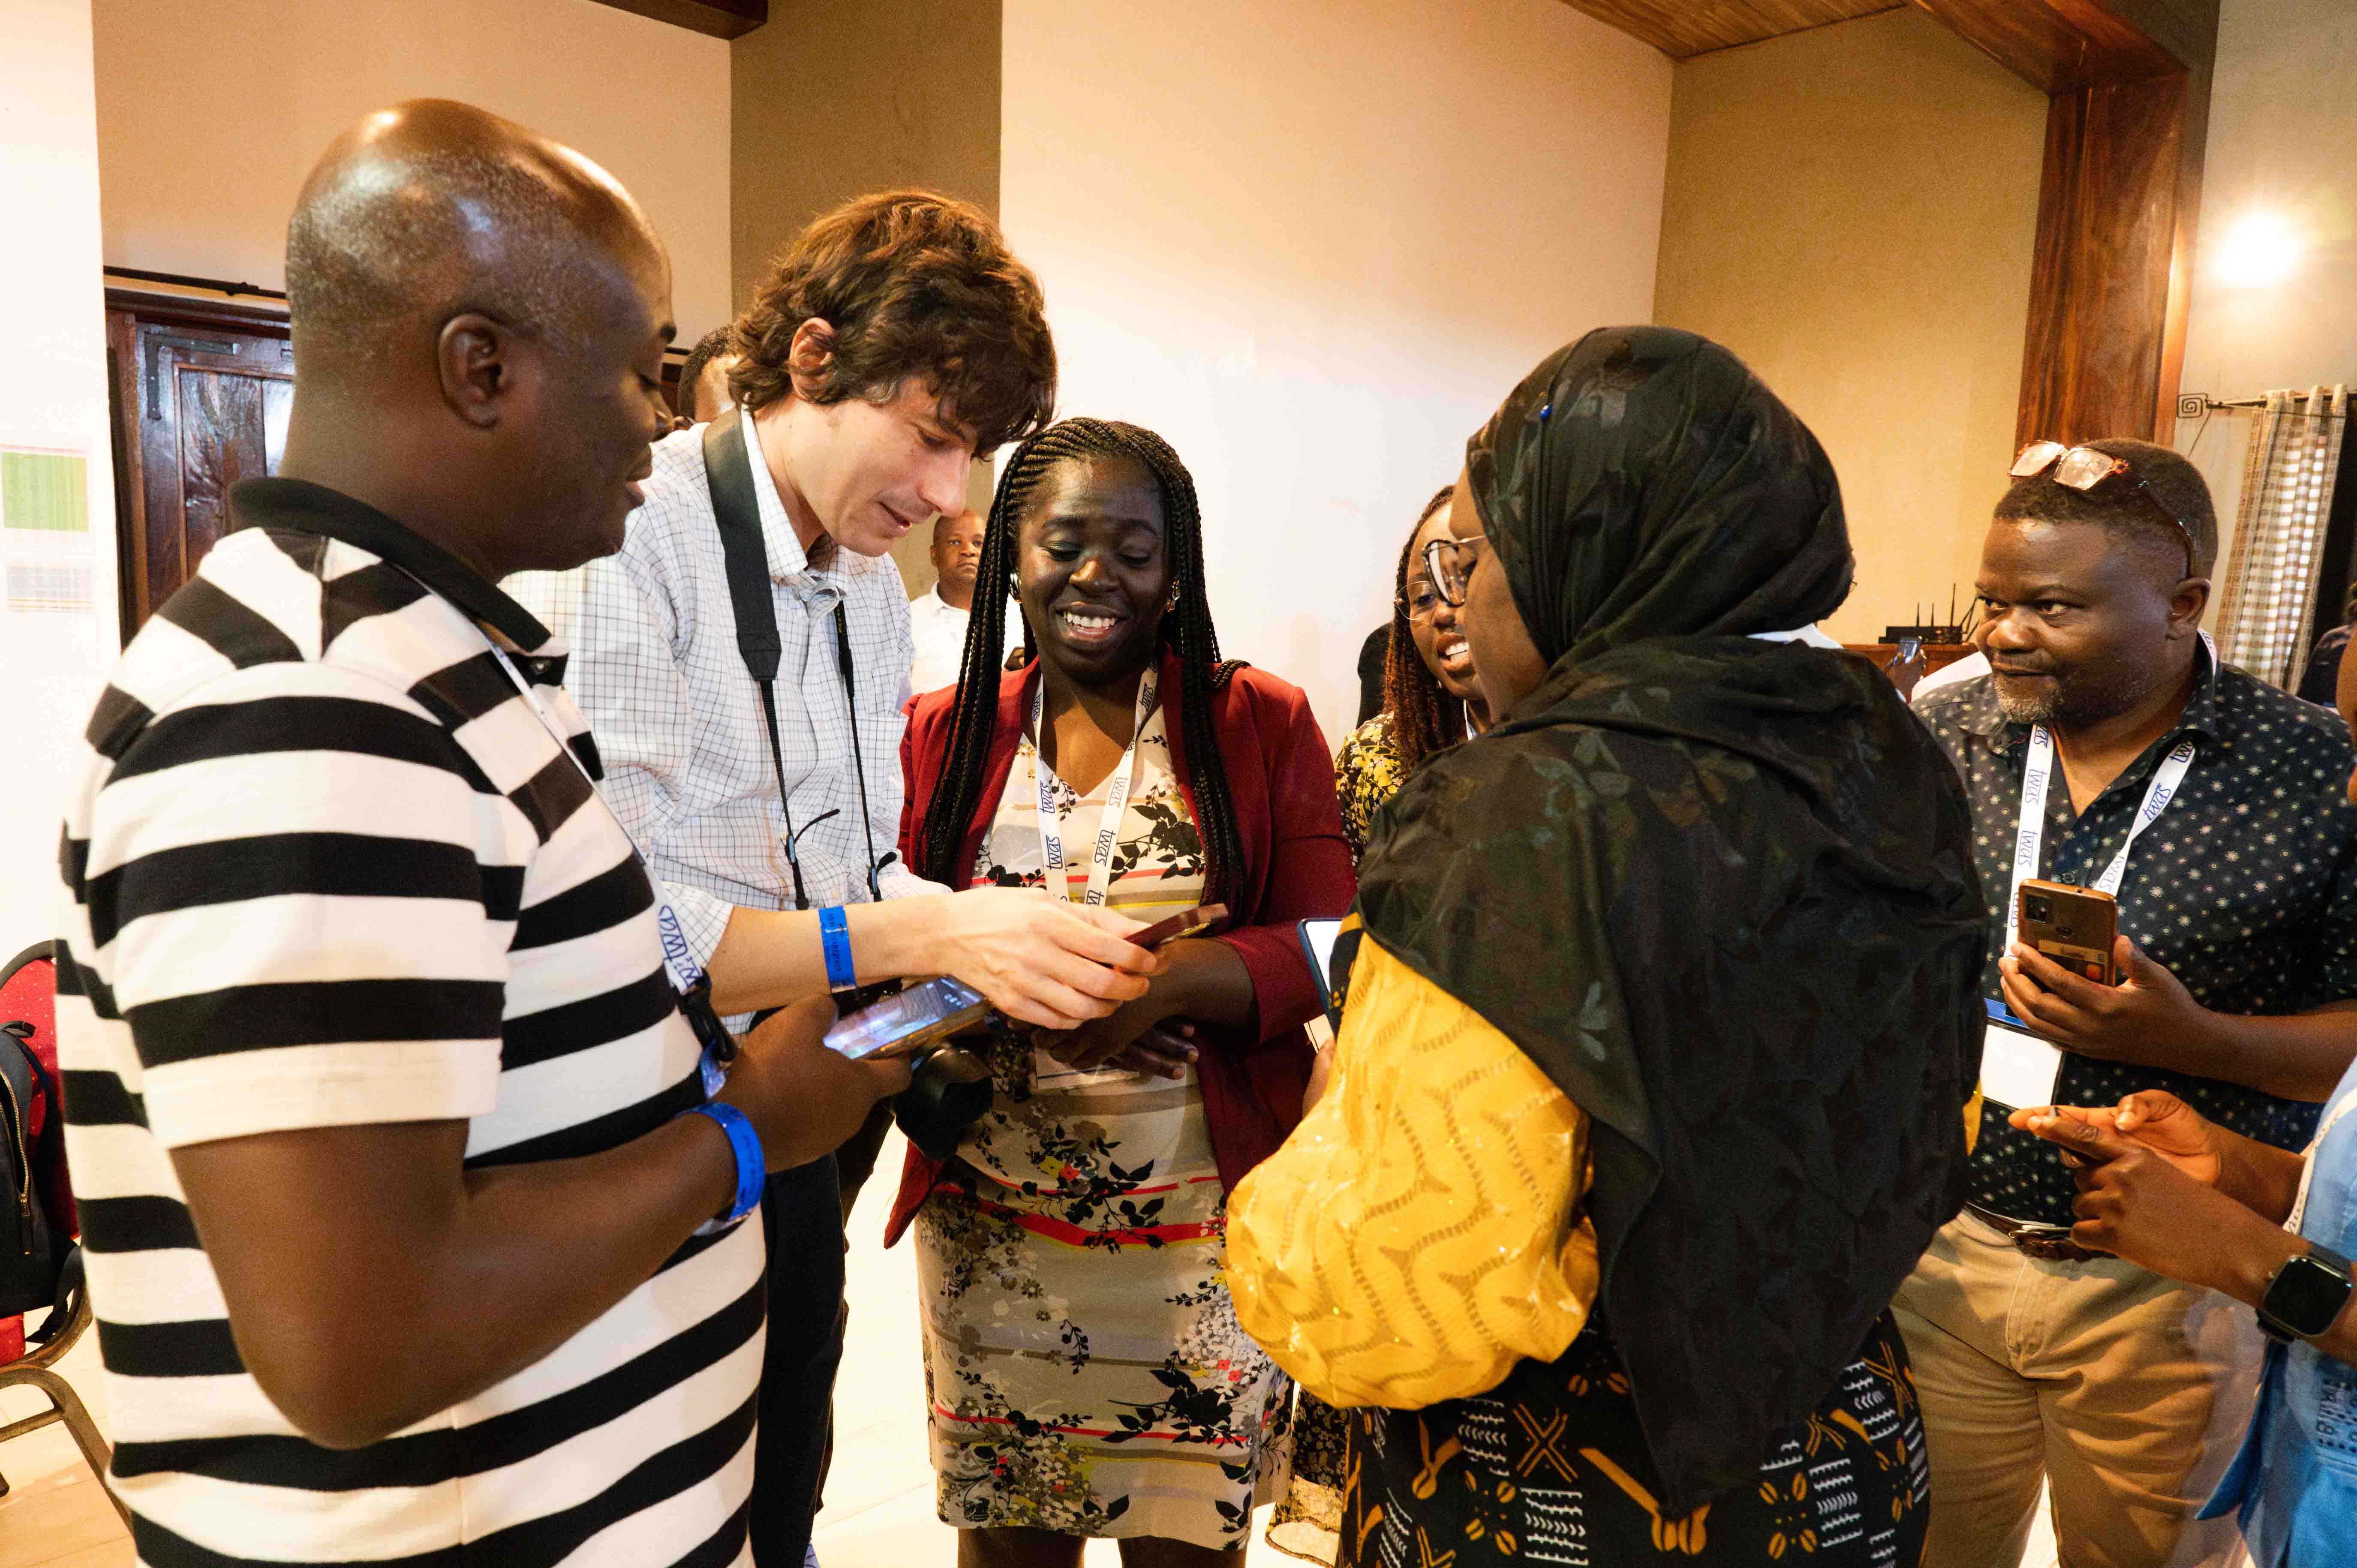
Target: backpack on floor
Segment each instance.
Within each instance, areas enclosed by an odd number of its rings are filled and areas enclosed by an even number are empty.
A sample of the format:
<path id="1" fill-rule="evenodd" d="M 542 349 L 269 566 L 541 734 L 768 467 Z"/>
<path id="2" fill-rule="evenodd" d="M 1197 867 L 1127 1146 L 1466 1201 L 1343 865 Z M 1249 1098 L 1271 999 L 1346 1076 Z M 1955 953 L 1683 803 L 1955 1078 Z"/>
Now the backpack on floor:
<path id="1" fill-rule="evenodd" d="M 0 972 L 0 1318 L 54 1305 L 66 1260 L 73 1249 L 71 1199 L 65 1188 L 62 1102 L 50 1055 L 54 1011 L 54 978 L 50 945 L 45 941 L 19 955 Z"/>

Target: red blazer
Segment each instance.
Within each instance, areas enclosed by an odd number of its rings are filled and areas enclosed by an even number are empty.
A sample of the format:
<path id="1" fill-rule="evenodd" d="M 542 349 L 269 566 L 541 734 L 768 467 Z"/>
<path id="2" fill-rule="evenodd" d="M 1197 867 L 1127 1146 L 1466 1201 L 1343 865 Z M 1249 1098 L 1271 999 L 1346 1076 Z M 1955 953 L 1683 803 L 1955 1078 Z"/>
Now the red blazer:
<path id="1" fill-rule="evenodd" d="M 1221 1179 L 1230 1190 L 1297 1125 L 1313 1054 L 1302 1026 L 1322 1010 L 1322 998 L 1299 943 L 1297 920 L 1343 916 L 1355 899 L 1355 882 L 1341 825 L 1329 752 L 1302 691 L 1248 665 L 1215 698 L 1214 724 L 1246 864 L 1230 880 L 1231 926 L 1218 937 L 1239 953 L 1253 978 L 1258 1018 L 1246 1028 L 1200 1027 L 1197 1069 Z M 916 699 L 901 747 L 906 796 L 899 847 L 905 863 L 917 866 L 933 791 L 945 764 L 955 687 Z M 1002 677 L 996 721 L 977 811 L 967 826 L 957 865 L 971 868 L 1000 801 L 1026 721 L 1038 667 L 1036 662 Z M 885 1236 L 888 1246 L 903 1232 L 944 1168 L 911 1146 Z M 1175 773 L 1191 811 L 1196 803 L 1176 704 L 1182 699 L 1176 658 L 1165 650 L 1161 689 L 1173 708 L 1168 732 Z"/>

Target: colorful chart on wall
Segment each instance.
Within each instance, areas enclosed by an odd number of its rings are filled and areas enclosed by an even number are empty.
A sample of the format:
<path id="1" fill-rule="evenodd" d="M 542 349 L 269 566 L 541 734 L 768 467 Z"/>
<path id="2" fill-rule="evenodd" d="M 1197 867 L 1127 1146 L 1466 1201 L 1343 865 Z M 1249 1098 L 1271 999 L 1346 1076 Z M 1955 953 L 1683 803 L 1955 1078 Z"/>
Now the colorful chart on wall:
<path id="1" fill-rule="evenodd" d="M 5 573 L 5 602 L 8 611 L 87 614 L 91 609 L 92 575 L 88 499 L 88 464 L 83 453 L 65 450 L 0 446 L 0 573 Z"/>

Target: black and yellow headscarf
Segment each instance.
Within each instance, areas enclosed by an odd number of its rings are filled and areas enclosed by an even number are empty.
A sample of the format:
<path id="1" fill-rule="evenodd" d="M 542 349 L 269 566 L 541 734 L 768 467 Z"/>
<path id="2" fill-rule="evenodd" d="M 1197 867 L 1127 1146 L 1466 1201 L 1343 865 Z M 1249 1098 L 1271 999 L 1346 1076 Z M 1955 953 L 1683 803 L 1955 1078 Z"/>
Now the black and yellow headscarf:
<path id="1" fill-rule="evenodd" d="M 1602 1262 L 1601 1321 L 1621 1354 L 1666 1506 L 1680 1514 L 1755 1477 L 1778 1432 L 1820 1404 L 1965 1187 L 1962 1109 L 1978 1076 L 1985 927 L 1964 795 L 1951 765 L 1880 672 L 1862 659 L 1754 635 L 1795 629 L 1832 612 L 1847 594 L 1853 566 L 1835 473 L 1809 431 L 1732 354 L 1689 333 L 1638 327 L 1598 331 L 1544 360 L 1469 446 L 1469 485 L 1492 552 L 1550 673 L 1495 729 L 1426 765 L 1377 817 L 1360 879 L 1365 933 L 1512 1038 L 1594 1122 L 1592 1211 Z"/>

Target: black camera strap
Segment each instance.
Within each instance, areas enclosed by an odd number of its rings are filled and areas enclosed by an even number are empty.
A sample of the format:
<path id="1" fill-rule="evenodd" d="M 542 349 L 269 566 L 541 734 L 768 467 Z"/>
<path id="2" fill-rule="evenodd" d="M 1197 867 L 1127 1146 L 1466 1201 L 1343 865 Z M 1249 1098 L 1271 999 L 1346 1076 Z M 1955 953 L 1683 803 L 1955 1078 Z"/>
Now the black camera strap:
<path id="1" fill-rule="evenodd" d="M 775 685 L 783 650 L 740 411 L 731 410 L 706 425 L 702 442 L 707 482 L 723 553 L 739 653 L 759 693 L 767 737 L 785 824 L 784 840 L 796 909 L 811 908 L 798 855 L 798 838 L 784 776 Z M 856 714 L 856 689 L 845 607 L 839 597 L 834 610 L 838 670 L 850 722 L 853 757 L 868 862 L 867 885 L 871 897 L 880 902 L 879 862 L 876 854 Z M 804 826 L 804 832 L 836 813 L 829 811 Z"/>

